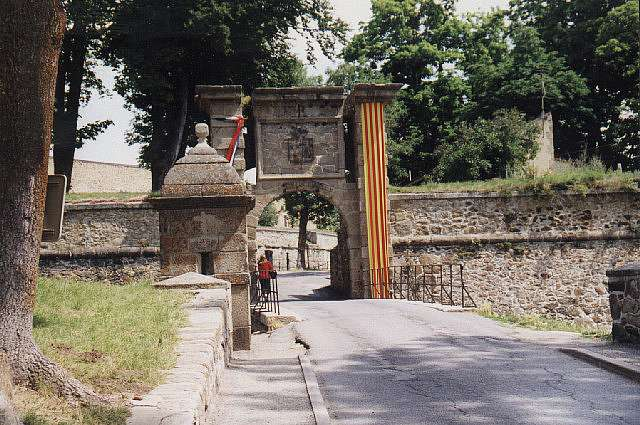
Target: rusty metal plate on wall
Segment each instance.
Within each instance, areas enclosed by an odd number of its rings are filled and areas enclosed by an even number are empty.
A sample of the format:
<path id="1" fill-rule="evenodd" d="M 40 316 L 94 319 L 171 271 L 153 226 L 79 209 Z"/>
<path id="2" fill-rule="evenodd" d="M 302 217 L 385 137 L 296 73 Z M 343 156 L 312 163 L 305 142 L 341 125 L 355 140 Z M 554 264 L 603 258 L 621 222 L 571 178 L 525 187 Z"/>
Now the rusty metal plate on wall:
<path id="1" fill-rule="evenodd" d="M 48 178 L 43 225 L 42 238 L 42 242 L 55 242 L 60 238 L 62 227 L 66 188 L 66 176 L 62 175 L 49 175 Z"/>

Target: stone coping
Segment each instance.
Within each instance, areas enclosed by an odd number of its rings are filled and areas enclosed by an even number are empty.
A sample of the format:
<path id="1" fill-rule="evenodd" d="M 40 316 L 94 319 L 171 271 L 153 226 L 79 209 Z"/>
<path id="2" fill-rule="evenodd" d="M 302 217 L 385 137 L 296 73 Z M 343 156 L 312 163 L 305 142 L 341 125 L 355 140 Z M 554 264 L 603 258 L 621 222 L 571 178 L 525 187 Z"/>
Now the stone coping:
<path id="1" fill-rule="evenodd" d="M 239 102 L 242 95 L 242 85 L 196 85 L 195 91 L 198 98 L 217 99 L 221 99 L 236 100 Z"/>
<path id="2" fill-rule="evenodd" d="M 185 306 L 188 318 L 188 325 L 179 331 L 180 342 L 177 347 L 178 359 L 175 367 L 170 371 L 164 383 L 158 386 L 139 400 L 132 401 L 131 415 L 127 421 L 127 425 L 166 425 L 205 424 L 208 413 L 214 406 L 216 396 L 219 391 L 222 372 L 230 357 L 231 341 L 230 291 L 223 289 L 205 289 L 197 292 L 194 300 Z"/>
<path id="3" fill-rule="evenodd" d="M 135 209 L 151 209 L 153 208 L 150 202 L 146 201 L 112 201 L 94 202 L 86 201 L 88 202 L 70 203 L 65 203 L 65 211 L 78 211 L 101 210 Z"/>
<path id="4" fill-rule="evenodd" d="M 389 197 L 391 201 L 426 200 L 443 199 L 488 198 L 500 198 L 529 197 L 574 196 L 594 196 L 606 194 L 626 194 L 640 196 L 640 192 L 627 191 L 623 190 L 592 190 L 585 193 L 567 190 L 561 191 L 552 191 L 548 193 L 541 193 L 530 191 L 513 191 L 508 193 L 498 192 L 484 192 L 478 191 L 456 192 L 434 192 L 390 193 Z"/>
<path id="5" fill-rule="evenodd" d="M 629 263 L 622 266 L 618 268 L 606 271 L 606 276 L 609 277 L 637 276 L 640 275 L 640 263 L 637 262 L 633 263 Z"/>
<path id="6" fill-rule="evenodd" d="M 256 88 L 251 95 L 252 101 L 257 103 L 264 102 L 282 101 L 283 99 L 316 100 L 334 100 L 341 101 L 345 98 L 344 93 L 344 88 L 341 86 L 312 86 L 308 87 L 294 87 L 272 88 Z"/>
<path id="7" fill-rule="evenodd" d="M 255 230 L 262 231 L 270 231 L 284 233 L 297 233 L 300 231 L 296 228 L 281 227 L 279 226 L 275 227 L 263 226 L 257 226 Z M 309 230 L 308 228 L 307 233 L 311 233 L 311 232 L 328 236 L 337 236 L 337 233 L 335 232 L 320 230 Z"/>
<path id="8" fill-rule="evenodd" d="M 441 235 L 416 236 L 400 237 L 392 237 L 392 245 L 427 245 L 436 246 L 457 245 L 480 244 L 491 244 L 509 242 L 566 242 L 589 241 L 612 240 L 633 240 L 640 239 L 640 233 L 630 232 L 621 232 L 586 231 L 582 232 L 576 232 L 556 234 L 552 233 L 513 233 L 493 234 L 489 233 L 483 234 Z"/>
<path id="9" fill-rule="evenodd" d="M 177 276 L 171 277 L 152 284 L 155 287 L 159 289 L 217 289 L 221 288 L 230 290 L 230 283 L 224 280 L 215 277 L 194 272 L 188 272 Z"/>
<path id="10" fill-rule="evenodd" d="M 216 208 L 244 207 L 251 209 L 255 204 L 255 197 L 251 195 L 229 195 L 227 196 L 189 196 L 177 197 L 166 196 L 151 198 L 149 200 L 155 210 L 182 210 L 187 209 Z"/>
<path id="11" fill-rule="evenodd" d="M 45 259 L 73 259 L 82 258 L 87 259 L 100 258 L 153 257 L 159 255 L 160 251 L 159 247 L 155 246 L 145 247 L 132 247 L 115 246 L 111 247 L 87 248 L 73 248 L 69 250 L 63 250 L 59 249 L 55 250 L 43 249 L 40 252 L 40 258 Z"/>

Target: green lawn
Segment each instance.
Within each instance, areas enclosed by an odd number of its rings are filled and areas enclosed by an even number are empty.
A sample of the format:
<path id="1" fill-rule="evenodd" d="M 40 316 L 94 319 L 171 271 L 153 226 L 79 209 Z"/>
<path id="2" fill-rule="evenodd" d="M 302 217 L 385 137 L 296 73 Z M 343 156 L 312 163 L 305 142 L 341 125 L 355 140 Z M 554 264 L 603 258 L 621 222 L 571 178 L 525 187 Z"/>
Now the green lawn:
<path id="1" fill-rule="evenodd" d="M 180 306 L 188 299 L 188 294 L 171 291 L 160 291 L 152 288 L 147 281 L 120 286 L 97 282 L 81 282 L 58 279 L 39 279 L 34 319 L 34 336 L 43 353 L 64 367 L 75 377 L 89 384 L 100 393 L 120 396 L 120 406 L 77 408 L 59 399 L 46 387 L 38 388 L 38 392 L 22 388 L 18 392 L 18 405 L 28 424 L 86 424 L 91 425 L 124 423 L 128 412 L 122 405 L 134 394 L 142 395 L 161 381 L 165 370 L 172 368 L 176 359 L 174 349 L 177 342 L 177 329 L 185 323 L 186 318 Z"/>
<path id="2" fill-rule="evenodd" d="M 531 314 L 518 315 L 514 314 L 500 314 L 493 312 L 490 306 L 486 305 L 479 308 L 476 312 L 480 315 L 495 320 L 501 323 L 514 325 L 536 330 L 545 331 L 561 331 L 577 333 L 590 338 L 600 338 L 604 339 L 609 338 L 610 332 L 610 327 L 600 326 L 588 326 L 576 324 L 569 321 L 549 318 Z"/>
<path id="3" fill-rule="evenodd" d="M 429 183 L 418 186 L 396 187 L 391 187 L 389 191 L 401 193 L 430 192 L 490 192 L 509 193 L 515 191 L 531 192 L 544 194 L 560 190 L 571 190 L 585 193 L 590 190 L 608 190 L 639 191 L 640 172 L 614 172 L 593 168 L 579 168 L 560 171 L 533 178 L 493 179 L 489 180 L 445 183 Z"/>
<path id="4" fill-rule="evenodd" d="M 66 202 L 73 203 L 92 201 L 126 201 L 141 200 L 150 195 L 150 193 L 144 192 L 88 192 L 86 193 L 68 193 L 66 196 Z"/>

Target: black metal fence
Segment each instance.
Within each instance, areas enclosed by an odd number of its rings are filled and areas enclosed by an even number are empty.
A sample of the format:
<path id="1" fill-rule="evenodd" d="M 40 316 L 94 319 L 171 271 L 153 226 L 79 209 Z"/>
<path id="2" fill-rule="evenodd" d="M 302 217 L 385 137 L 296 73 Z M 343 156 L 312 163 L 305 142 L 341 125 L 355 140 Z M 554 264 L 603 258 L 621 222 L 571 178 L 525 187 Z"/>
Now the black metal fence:
<path id="1" fill-rule="evenodd" d="M 269 279 L 269 283 L 267 286 L 259 281 L 257 273 L 252 273 L 251 277 L 250 292 L 250 303 L 252 313 L 257 314 L 261 312 L 272 312 L 279 315 L 280 313 L 277 275 Z"/>
<path id="2" fill-rule="evenodd" d="M 435 303 L 446 305 L 460 305 L 464 307 L 477 307 L 475 302 L 467 290 L 464 279 L 464 266 L 460 264 L 440 264 L 436 265 L 416 265 L 394 266 L 382 269 L 372 269 L 363 271 L 365 286 L 368 290 L 368 298 L 397 299 Z"/>

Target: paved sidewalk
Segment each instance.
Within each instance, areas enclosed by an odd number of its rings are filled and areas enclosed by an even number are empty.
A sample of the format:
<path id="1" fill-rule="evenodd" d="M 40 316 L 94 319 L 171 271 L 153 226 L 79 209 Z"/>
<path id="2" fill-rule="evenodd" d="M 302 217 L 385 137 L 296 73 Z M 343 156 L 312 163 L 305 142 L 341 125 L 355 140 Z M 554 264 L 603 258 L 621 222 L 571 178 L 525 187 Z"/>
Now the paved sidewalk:
<path id="1" fill-rule="evenodd" d="M 268 334 L 253 334 L 251 351 L 234 352 L 230 366 L 224 372 L 222 378 L 221 391 L 209 420 L 214 425 L 236 425 L 241 424 L 316 425 L 298 357 L 304 350 L 301 346 L 295 343 L 291 325 Z"/>
<path id="2" fill-rule="evenodd" d="M 599 343 L 585 344 L 583 348 L 602 356 L 625 362 L 637 367 L 640 367 L 640 346 L 636 346 L 631 344 L 627 344 L 607 342 L 603 342 Z"/>

